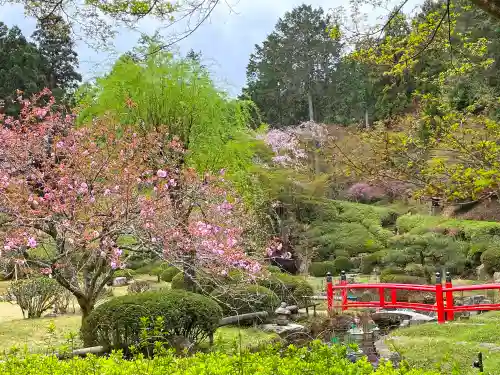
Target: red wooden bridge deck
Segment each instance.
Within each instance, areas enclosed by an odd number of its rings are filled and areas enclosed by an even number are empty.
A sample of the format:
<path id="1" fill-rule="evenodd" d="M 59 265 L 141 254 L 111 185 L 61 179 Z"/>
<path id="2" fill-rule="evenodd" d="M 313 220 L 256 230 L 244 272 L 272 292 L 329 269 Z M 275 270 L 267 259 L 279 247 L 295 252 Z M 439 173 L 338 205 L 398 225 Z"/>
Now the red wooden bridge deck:
<path id="1" fill-rule="evenodd" d="M 339 308 L 344 311 L 350 308 L 373 308 L 392 309 L 397 308 L 412 309 L 418 311 L 431 311 L 437 313 L 437 321 L 441 324 L 448 320 L 454 320 L 455 312 L 470 311 L 500 310 L 500 303 L 480 304 L 475 304 L 460 306 L 455 306 L 453 293 L 457 292 L 487 290 L 500 290 L 500 284 L 496 283 L 477 285 L 473 285 L 453 286 L 450 274 L 446 273 L 446 278 L 444 287 L 442 281 L 441 274 L 437 271 L 435 285 L 427 285 L 384 283 L 350 284 L 347 282 L 346 273 L 342 271 L 339 284 L 334 284 L 332 275 L 328 272 L 326 280 L 328 309 Z M 431 304 L 397 301 L 397 290 L 412 291 L 434 293 L 436 304 Z M 378 291 L 379 299 L 366 302 L 348 301 L 348 291 L 355 289 L 373 289 Z M 340 293 L 340 304 L 334 304 L 334 295 L 338 290 Z M 386 290 L 390 291 L 390 299 L 386 301 Z"/>

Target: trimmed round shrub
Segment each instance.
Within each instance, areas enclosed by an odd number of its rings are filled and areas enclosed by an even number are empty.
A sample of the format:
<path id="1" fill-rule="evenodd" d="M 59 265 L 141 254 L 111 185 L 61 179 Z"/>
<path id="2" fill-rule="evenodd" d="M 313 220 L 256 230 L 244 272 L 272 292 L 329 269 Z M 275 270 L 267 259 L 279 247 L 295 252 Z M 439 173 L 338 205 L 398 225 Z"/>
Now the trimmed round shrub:
<path id="1" fill-rule="evenodd" d="M 283 272 L 281 268 L 276 266 L 271 265 L 270 264 L 267 268 L 268 271 L 272 273 L 281 273 Z"/>
<path id="2" fill-rule="evenodd" d="M 210 295 L 219 302 L 224 314 L 229 316 L 254 312 L 261 311 L 266 311 L 272 313 L 279 305 L 281 301 L 275 293 L 269 289 L 258 285 L 245 285 L 237 287 L 231 286 L 220 287 L 214 290 Z"/>
<path id="3" fill-rule="evenodd" d="M 273 274 L 269 277 L 258 281 L 259 285 L 263 286 L 273 291 L 281 301 L 290 304 L 303 305 L 309 302 L 309 297 L 315 294 L 314 293 L 313 287 L 304 279 L 298 276 L 294 276 L 284 273 L 279 274 Z"/>
<path id="4" fill-rule="evenodd" d="M 127 280 L 132 280 L 136 273 L 134 270 L 128 269 L 118 269 L 120 270 L 116 270 L 113 275 L 115 278 L 118 277 L 126 277 Z"/>
<path id="5" fill-rule="evenodd" d="M 230 271 L 229 272 L 226 276 L 221 279 L 222 283 L 227 284 L 237 284 L 235 285 L 241 284 L 246 282 L 245 280 L 249 274 L 245 274 L 245 272 L 241 270 L 237 269 L 234 269 Z"/>
<path id="6" fill-rule="evenodd" d="M 312 262 L 309 267 L 309 274 L 315 277 L 326 277 L 327 272 L 331 272 L 333 276 L 336 272 L 336 270 L 335 265 L 333 261 L 327 261 L 323 262 Z"/>
<path id="7" fill-rule="evenodd" d="M 383 269 L 380 274 L 380 279 L 383 280 L 386 276 L 397 275 L 405 275 L 407 274 L 403 268 L 395 267 L 387 267 Z"/>
<path id="8" fill-rule="evenodd" d="M 409 284 L 425 284 L 425 280 L 421 277 L 413 276 L 405 274 L 384 274 L 380 276 L 380 281 L 383 283 Z"/>
<path id="9" fill-rule="evenodd" d="M 335 258 L 342 257 L 349 257 L 349 252 L 345 250 L 341 249 L 337 249 L 336 251 L 335 249 L 334 255 L 335 253 Z"/>
<path id="10" fill-rule="evenodd" d="M 484 263 L 485 269 L 491 276 L 494 272 L 496 272 L 500 271 L 500 248 L 492 247 L 491 247 L 484 251 L 481 256 L 481 261 L 483 265 Z"/>
<path id="11" fill-rule="evenodd" d="M 151 289 L 151 285 L 149 281 L 143 280 L 139 280 L 132 283 L 128 286 L 127 290 L 129 294 L 134 294 L 143 293 L 150 290 Z"/>
<path id="12" fill-rule="evenodd" d="M 159 291 L 146 292 L 141 294 L 128 295 L 114 298 L 96 307 L 84 321 L 81 328 L 81 336 L 85 346 L 102 346 L 108 351 L 112 349 L 120 349 L 127 350 L 130 345 L 151 345 L 158 341 L 167 342 L 174 337 L 181 336 L 193 343 L 199 343 L 215 332 L 222 316 L 222 310 L 216 302 L 207 297 L 181 290 L 172 290 L 167 292 Z M 144 338 L 142 332 L 154 332 L 154 335 Z"/>
<path id="13" fill-rule="evenodd" d="M 209 275 L 202 273 L 197 273 L 195 277 L 195 288 L 194 292 L 201 294 L 209 294 L 220 285 L 223 284 L 222 280 L 214 276 Z M 186 290 L 186 286 L 184 282 L 184 272 L 179 272 L 172 278 L 171 285 L 171 289 L 175 289 Z"/>
<path id="14" fill-rule="evenodd" d="M 169 267 L 163 270 L 162 270 L 160 278 L 164 281 L 167 282 L 172 282 L 172 280 L 177 274 L 181 272 L 177 267 Z"/>
<path id="15" fill-rule="evenodd" d="M 380 265 L 385 254 L 385 252 L 381 251 L 373 253 L 369 254 L 368 254 L 362 257 L 361 260 L 360 269 L 360 273 L 365 274 L 369 274 L 373 272 L 375 268 L 376 267 Z"/>
<path id="16" fill-rule="evenodd" d="M 333 261 L 334 269 L 335 267 L 335 272 L 338 273 L 342 271 L 350 271 L 353 267 L 352 263 L 349 258 L 340 256 Z"/>
<path id="17" fill-rule="evenodd" d="M 420 264 L 414 263 L 410 263 L 404 268 L 405 273 L 411 276 L 424 277 L 425 275 L 425 267 Z"/>

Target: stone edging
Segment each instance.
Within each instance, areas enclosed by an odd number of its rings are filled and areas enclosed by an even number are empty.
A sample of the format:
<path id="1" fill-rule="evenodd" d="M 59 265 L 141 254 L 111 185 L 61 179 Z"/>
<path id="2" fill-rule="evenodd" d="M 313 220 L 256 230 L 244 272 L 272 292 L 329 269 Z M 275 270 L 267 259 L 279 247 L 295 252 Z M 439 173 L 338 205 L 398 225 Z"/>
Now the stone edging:
<path id="1" fill-rule="evenodd" d="M 387 361 L 391 361 L 395 367 L 398 366 L 400 361 L 401 361 L 401 357 L 399 353 L 391 351 L 391 349 L 386 345 L 385 340 L 389 337 L 385 336 L 383 336 L 376 341 L 375 341 L 374 345 L 377 352 L 380 358 L 381 359 Z"/>

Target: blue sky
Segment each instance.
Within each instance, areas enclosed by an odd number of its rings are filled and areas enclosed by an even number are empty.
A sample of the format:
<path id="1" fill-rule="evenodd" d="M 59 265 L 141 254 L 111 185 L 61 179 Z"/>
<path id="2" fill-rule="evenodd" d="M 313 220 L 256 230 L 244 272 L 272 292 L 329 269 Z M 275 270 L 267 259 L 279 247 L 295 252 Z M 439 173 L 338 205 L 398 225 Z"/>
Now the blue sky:
<path id="1" fill-rule="evenodd" d="M 201 51 L 206 65 L 208 65 L 217 84 L 233 95 L 237 95 L 245 83 L 245 70 L 250 55 L 254 49 L 254 45 L 262 42 L 273 29 L 276 22 L 283 14 L 304 2 L 300 0 L 229 0 L 229 3 L 221 3 L 208 21 L 201 26 L 196 32 L 183 41 L 179 43 L 178 47 L 183 54 L 191 48 L 197 51 Z M 82 42 L 78 42 L 77 49 L 80 60 L 80 71 L 86 79 L 90 79 L 107 71 L 114 60 L 119 54 L 131 49 L 136 43 L 139 37 L 138 33 L 125 29 L 121 29 L 114 41 L 114 53 L 93 50 Z M 35 21 L 25 17 L 22 7 L 17 5 L 0 6 L 0 20 L 9 26 L 18 25 L 26 36 L 30 36 L 35 27 Z M 322 6 L 325 10 L 347 4 L 349 0 L 318 0 L 307 2 L 315 7 Z M 137 29 L 147 33 L 153 33 L 161 24 L 155 20 L 149 19 L 139 25 Z"/>

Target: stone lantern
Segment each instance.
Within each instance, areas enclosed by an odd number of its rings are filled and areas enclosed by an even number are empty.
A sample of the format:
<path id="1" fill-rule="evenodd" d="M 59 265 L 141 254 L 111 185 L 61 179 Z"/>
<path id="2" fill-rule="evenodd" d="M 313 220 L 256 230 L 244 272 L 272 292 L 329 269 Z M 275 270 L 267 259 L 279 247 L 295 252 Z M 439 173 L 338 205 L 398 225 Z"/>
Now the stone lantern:
<path id="1" fill-rule="evenodd" d="M 285 302 L 282 302 L 280 306 L 275 311 L 276 316 L 277 314 L 277 322 L 276 320 L 277 325 L 282 326 L 287 326 L 289 323 L 289 318 L 291 314 L 291 313 L 287 308 L 286 309 L 287 305 Z"/>

